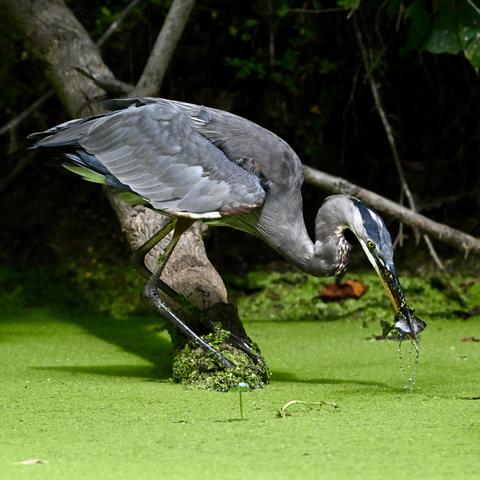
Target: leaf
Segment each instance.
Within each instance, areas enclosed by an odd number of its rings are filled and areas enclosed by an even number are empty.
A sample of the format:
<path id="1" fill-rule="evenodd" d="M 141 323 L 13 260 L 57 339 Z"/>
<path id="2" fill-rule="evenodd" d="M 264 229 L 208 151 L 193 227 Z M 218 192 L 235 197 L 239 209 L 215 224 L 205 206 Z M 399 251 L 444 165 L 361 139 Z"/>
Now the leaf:
<path id="1" fill-rule="evenodd" d="M 320 296 L 323 301 L 338 301 L 343 300 L 348 298 L 352 298 L 359 299 L 368 290 L 368 286 L 359 281 L 350 279 L 342 283 L 330 283 L 325 285 Z"/>
<path id="2" fill-rule="evenodd" d="M 348 10 L 354 10 L 358 8 L 361 0 L 337 0 L 337 5 L 344 8 Z"/>
<path id="3" fill-rule="evenodd" d="M 477 73 L 480 68 L 480 44 L 479 35 L 477 32 L 477 38 L 473 41 L 469 45 L 464 52 L 465 56 L 477 71 Z"/>
<path id="4" fill-rule="evenodd" d="M 15 464 L 20 465 L 31 465 L 48 464 L 48 462 L 49 461 L 40 459 L 32 458 L 33 459 L 28 459 L 21 461 L 15 462 Z"/>
<path id="5" fill-rule="evenodd" d="M 427 10 L 425 0 L 417 0 L 407 9 L 406 17 L 412 20 L 406 44 L 401 52 L 406 53 L 414 49 L 425 50 L 431 53 L 438 54 L 446 53 L 455 54 L 462 52 L 476 70 L 480 70 L 480 16 L 469 3 L 463 0 L 439 0 L 433 4 L 431 11 Z"/>
<path id="6" fill-rule="evenodd" d="M 330 406 L 335 410 L 340 407 L 334 402 L 320 400 L 315 402 L 310 402 L 298 400 L 290 400 L 277 411 L 277 417 L 281 418 L 285 418 L 292 415 L 288 410 L 291 406 L 296 405 L 301 405 L 305 406 L 308 410 L 312 410 L 316 408 L 320 408 L 323 406 Z"/>
<path id="7" fill-rule="evenodd" d="M 250 385 L 244 382 L 241 382 L 236 385 L 237 386 L 232 387 L 227 391 L 232 392 L 242 392 L 249 391 L 250 389 Z"/>

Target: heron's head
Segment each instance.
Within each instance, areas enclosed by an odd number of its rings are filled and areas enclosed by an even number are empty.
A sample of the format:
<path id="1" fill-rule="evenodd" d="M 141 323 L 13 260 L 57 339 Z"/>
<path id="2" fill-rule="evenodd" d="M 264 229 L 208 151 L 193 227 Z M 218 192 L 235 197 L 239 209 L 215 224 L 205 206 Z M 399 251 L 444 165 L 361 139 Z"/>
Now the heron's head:
<path id="1" fill-rule="evenodd" d="M 327 215 L 336 227 L 336 234 L 344 237 L 339 242 L 339 250 L 344 240 L 350 241 L 356 237 L 368 259 L 379 276 L 389 296 L 395 311 L 396 327 L 401 334 L 415 337 L 426 327 L 425 323 L 413 315 L 413 311 L 407 304 L 396 271 L 393 258 L 393 247 L 390 234 L 382 218 L 357 198 L 341 195 L 334 195 L 326 199 L 322 207 Z M 320 233 L 319 229 L 324 228 L 319 219 L 320 214 L 317 218 L 317 238 Z"/>

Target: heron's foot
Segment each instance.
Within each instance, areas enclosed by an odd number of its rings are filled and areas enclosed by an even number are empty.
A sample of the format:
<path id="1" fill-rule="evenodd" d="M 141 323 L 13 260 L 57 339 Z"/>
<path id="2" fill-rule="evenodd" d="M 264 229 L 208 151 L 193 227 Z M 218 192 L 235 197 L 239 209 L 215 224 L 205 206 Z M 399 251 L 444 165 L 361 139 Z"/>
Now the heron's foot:
<path id="1" fill-rule="evenodd" d="M 227 334 L 223 343 L 244 353 L 256 364 L 267 370 L 267 366 L 260 354 L 258 347 L 252 344 L 240 321 L 236 307 L 230 304 L 217 303 L 202 313 L 202 323 L 207 331 L 214 332 L 221 331 Z"/>
<path id="2" fill-rule="evenodd" d="M 230 333 L 228 339 L 228 343 L 239 350 L 243 352 L 247 355 L 257 364 L 264 368 L 268 368 L 265 362 L 259 353 L 244 339 L 238 336 L 231 332 Z"/>
<path id="3" fill-rule="evenodd" d="M 178 331 L 196 343 L 204 352 L 209 353 L 224 367 L 230 369 L 235 369 L 236 365 L 228 359 L 208 342 L 194 332 L 181 317 L 177 312 L 173 311 L 171 307 L 165 302 L 160 294 L 158 287 L 159 280 L 153 275 L 151 280 L 146 285 L 144 291 L 144 295 L 153 307 L 165 318 L 170 321 L 171 325 Z"/>
<path id="4" fill-rule="evenodd" d="M 245 352 L 248 348 L 242 345 L 242 349 L 238 348 L 231 343 L 230 332 L 217 325 L 215 330 L 202 338 L 216 349 L 228 360 L 235 364 L 235 368 L 226 368 L 219 364 L 218 359 L 204 353 L 197 343 L 191 340 L 182 347 L 175 350 L 172 369 L 173 379 L 178 382 L 204 389 L 227 391 L 241 383 L 247 383 L 252 389 L 261 388 L 269 381 L 269 371 L 258 358 Z"/>
<path id="5" fill-rule="evenodd" d="M 225 368 L 234 369 L 236 368 L 236 365 L 232 362 L 226 358 L 219 352 L 215 350 L 216 351 L 217 359 Z"/>

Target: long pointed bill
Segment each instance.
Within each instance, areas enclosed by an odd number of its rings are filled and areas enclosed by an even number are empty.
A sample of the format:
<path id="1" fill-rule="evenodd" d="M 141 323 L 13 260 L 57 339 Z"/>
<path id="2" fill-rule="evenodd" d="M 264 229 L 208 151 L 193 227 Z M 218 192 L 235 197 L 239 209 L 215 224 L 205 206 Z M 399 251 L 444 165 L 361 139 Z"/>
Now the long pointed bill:
<path id="1" fill-rule="evenodd" d="M 383 260 L 369 250 L 367 246 L 360 242 L 368 258 L 372 264 L 380 278 L 389 296 L 395 311 L 395 324 L 386 331 L 395 329 L 402 338 L 412 338 L 416 340 L 419 333 L 423 331 L 426 327 L 426 323 L 414 315 L 414 311 L 407 303 L 393 264 L 386 265 Z"/>

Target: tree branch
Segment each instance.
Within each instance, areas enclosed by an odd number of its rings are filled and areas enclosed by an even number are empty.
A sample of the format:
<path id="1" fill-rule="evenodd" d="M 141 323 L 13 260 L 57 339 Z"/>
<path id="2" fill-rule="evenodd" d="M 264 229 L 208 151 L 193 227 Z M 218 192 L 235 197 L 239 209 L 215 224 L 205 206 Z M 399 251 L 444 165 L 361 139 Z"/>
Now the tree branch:
<path id="1" fill-rule="evenodd" d="M 467 0 L 467 1 L 472 8 L 476 11 L 476 13 L 480 15 L 480 8 L 475 5 L 472 0 Z"/>
<path id="2" fill-rule="evenodd" d="M 14 118 L 2 127 L 0 129 L 0 136 L 5 134 L 14 129 L 34 112 L 38 109 L 51 98 L 54 96 L 55 91 L 52 89 L 50 89 L 40 97 L 36 101 Z"/>
<path id="3" fill-rule="evenodd" d="M 75 67 L 75 70 L 86 77 L 94 82 L 98 86 L 108 93 L 114 95 L 120 96 L 124 96 L 134 88 L 133 85 L 127 83 L 117 79 L 116 77 L 99 78 L 90 72 L 84 69 L 79 67 Z"/>
<path id="4" fill-rule="evenodd" d="M 17 162 L 12 170 L 6 175 L 0 179 L 0 193 L 2 193 L 15 178 L 28 166 L 34 155 L 30 152 L 24 154 L 24 156 Z"/>
<path id="5" fill-rule="evenodd" d="M 328 174 L 308 166 L 304 166 L 304 170 L 306 183 L 319 188 L 328 193 L 343 194 L 355 196 L 385 215 L 396 219 L 431 236 L 435 239 L 452 246 L 462 251 L 466 256 L 471 252 L 480 254 L 480 240 L 472 236 L 441 223 L 432 220 L 382 196 L 352 183 L 342 178 Z"/>
<path id="6" fill-rule="evenodd" d="M 52 87 L 40 97 L 36 101 L 14 118 L 2 127 L 0 129 L 0 136 L 1 136 L 16 128 L 19 124 L 25 120 L 33 113 L 44 105 L 48 100 L 54 96 L 55 91 Z M 143 0 L 133 0 L 120 14 L 117 19 L 113 22 L 97 41 L 96 46 L 100 48 L 107 42 L 118 29 L 128 16 L 135 6 L 136 6 Z M 123 87 L 122 95 L 132 89 L 130 85 L 120 81 L 113 77 L 110 77 L 110 84 L 106 84 L 107 80 L 104 80 L 104 86 L 106 91 L 109 91 L 108 88 L 112 89 L 112 81 L 116 86 L 119 93 L 121 91 L 120 87 Z M 97 85 L 103 88 L 102 85 L 98 85 L 98 80 L 93 79 L 92 80 L 97 81 Z"/>
<path id="7" fill-rule="evenodd" d="M 154 46 L 143 72 L 136 86 L 130 94 L 130 96 L 156 96 L 160 91 L 164 76 L 169 65 L 174 51 L 180 39 L 195 2 L 195 0 L 174 0 L 168 13 Z"/>
<path id="8" fill-rule="evenodd" d="M 392 127 L 388 119 L 379 91 L 373 72 L 372 63 L 366 47 L 364 43 L 361 31 L 357 21 L 357 16 L 353 14 L 353 21 L 355 33 L 360 50 L 365 70 L 366 76 L 368 80 L 376 108 L 382 122 L 392 154 L 402 189 L 406 197 L 411 209 L 415 212 L 417 210 L 413 196 L 410 189 L 403 170 Z M 439 269 L 443 271 L 444 267 L 428 235 L 423 235 L 423 238 L 432 257 Z"/>
<path id="9" fill-rule="evenodd" d="M 111 37 L 118 29 L 131 12 L 142 0 L 132 0 L 118 16 L 112 23 L 108 28 L 96 42 L 97 47 L 101 48 Z"/>

